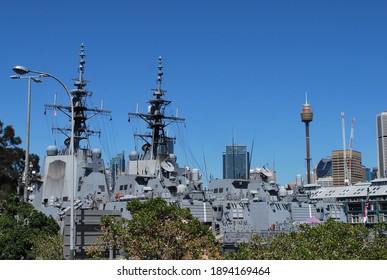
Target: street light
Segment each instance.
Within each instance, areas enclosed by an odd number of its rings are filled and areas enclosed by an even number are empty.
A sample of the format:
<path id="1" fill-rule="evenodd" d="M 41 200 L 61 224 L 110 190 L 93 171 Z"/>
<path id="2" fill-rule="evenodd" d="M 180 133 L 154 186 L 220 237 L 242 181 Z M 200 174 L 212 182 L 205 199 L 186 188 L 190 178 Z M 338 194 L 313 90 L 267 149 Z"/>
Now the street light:
<path id="1" fill-rule="evenodd" d="M 57 81 L 64 89 L 69 97 L 71 109 L 71 137 L 70 150 L 72 157 L 73 166 L 72 171 L 72 185 L 71 190 L 72 196 L 70 200 L 71 204 L 70 209 L 70 220 L 71 218 L 70 225 L 70 259 L 74 259 L 75 255 L 75 238 L 74 231 L 74 208 L 75 186 L 75 167 L 74 144 L 74 110 L 73 97 L 72 95 L 63 82 L 53 75 L 48 73 L 29 69 L 23 66 L 14 66 L 13 71 L 20 75 L 23 75 L 29 73 L 34 73 L 39 75 L 42 77 L 50 77 Z"/>
<path id="2" fill-rule="evenodd" d="M 30 76 L 22 77 L 17 75 L 13 75 L 9 77 L 12 79 L 28 79 L 28 92 L 27 113 L 27 119 L 26 140 L 26 144 L 25 161 L 25 165 L 23 177 L 24 181 L 24 186 L 23 199 L 26 203 L 28 200 L 28 187 L 30 183 L 29 172 L 29 159 L 30 137 L 30 121 L 31 99 L 31 80 L 32 80 L 37 83 L 39 83 L 42 81 L 39 78 L 42 76 Z"/>

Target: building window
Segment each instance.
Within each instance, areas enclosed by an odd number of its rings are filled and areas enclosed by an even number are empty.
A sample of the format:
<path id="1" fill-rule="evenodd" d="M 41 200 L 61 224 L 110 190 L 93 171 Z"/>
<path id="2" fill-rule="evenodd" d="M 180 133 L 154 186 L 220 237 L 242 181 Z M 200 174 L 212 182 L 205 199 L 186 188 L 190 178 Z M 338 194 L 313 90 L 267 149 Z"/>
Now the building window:
<path id="1" fill-rule="evenodd" d="M 350 222 L 354 224 L 360 223 L 359 222 L 359 216 L 357 215 L 352 215 L 350 218 Z"/>
<path id="2" fill-rule="evenodd" d="M 385 212 L 384 214 L 380 214 L 380 222 L 387 222 L 387 215 Z"/>
<path id="3" fill-rule="evenodd" d="M 351 211 L 362 211 L 362 207 L 361 203 L 349 203 L 348 206 L 348 210 Z"/>
<path id="4" fill-rule="evenodd" d="M 382 211 L 386 211 L 387 209 L 387 202 L 379 202 L 379 209 Z"/>

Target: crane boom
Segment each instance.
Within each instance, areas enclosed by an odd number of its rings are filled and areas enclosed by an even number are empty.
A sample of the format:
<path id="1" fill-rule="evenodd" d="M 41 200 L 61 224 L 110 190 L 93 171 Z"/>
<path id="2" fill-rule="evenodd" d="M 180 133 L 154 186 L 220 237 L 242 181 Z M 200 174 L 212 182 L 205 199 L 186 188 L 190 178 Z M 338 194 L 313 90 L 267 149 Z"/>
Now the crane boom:
<path id="1" fill-rule="evenodd" d="M 352 158 L 353 144 L 354 132 L 354 128 L 355 118 L 352 118 L 351 132 L 350 137 L 349 160 L 349 166 L 348 170 L 349 176 L 349 182 L 351 182 L 352 168 Z"/>
<path id="2" fill-rule="evenodd" d="M 344 112 L 341 113 L 342 125 L 342 129 L 343 145 L 344 163 L 344 183 L 345 185 L 349 185 L 348 171 L 347 160 L 346 142 L 345 131 L 345 127 Z"/>

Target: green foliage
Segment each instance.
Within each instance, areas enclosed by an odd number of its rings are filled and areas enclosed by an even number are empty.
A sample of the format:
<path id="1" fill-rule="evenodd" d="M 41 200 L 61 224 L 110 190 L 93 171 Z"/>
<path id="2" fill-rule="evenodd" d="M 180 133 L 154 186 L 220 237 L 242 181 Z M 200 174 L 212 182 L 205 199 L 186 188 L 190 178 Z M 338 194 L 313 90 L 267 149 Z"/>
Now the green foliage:
<path id="1" fill-rule="evenodd" d="M 0 121 L 0 197 L 5 196 L 10 193 L 15 193 L 18 185 L 18 182 L 24 169 L 25 161 L 25 151 L 18 146 L 22 142 L 20 137 L 15 136 L 15 132 L 12 126 L 6 126 L 5 128 L 3 122 Z M 32 164 L 35 171 L 39 173 L 39 157 L 33 153 L 30 157 L 30 163 Z"/>
<path id="2" fill-rule="evenodd" d="M 111 217 L 104 217 L 102 220 L 102 230 L 106 233 L 99 239 L 99 245 L 93 248 L 90 252 L 94 257 L 102 257 L 97 253 L 112 247 L 119 249 L 127 258 L 134 259 L 145 259 L 150 260 L 171 259 L 175 260 L 184 259 L 220 259 L 219 246 L 216 243 L 213 235 L 208 227 L 204 225 L 190 213 L 188 209 L 182 209 L 175 206 L 168 205 L 161 197 L 140 202 L 139 200 L 134 200 L 128 203 L 127 207 L 133 216 L 131 220 L 122 219 L 118 220 Z"/>
<path id="3" fill-rule="evenodd" d="M 0 259 L 7 259 L 11 260 L 24 259 L 28 260 L 41 259 L 61 259 L 62 253 L 61 254 L 62 247 L 61 238 L 58 233 L 59 227 L 55 220 L 46 216 L 34 209 L 32 205 L 19 200 L 18 195 L 9 195 L 4 199 L 0 200 Z"/>
<path id="4" fill-rule="evenodd" d="M 329 220 L 329 221 L 316 227 L 311 227 L 307 225 L 303 225 L 299 231 L 288 234 L 281 234 L 274 237 L 263 238 L 255 235 L 252 243 L 242 245 L 237 253 L 228 255 L 228 259 L 255 259 L 260 260 L 264 259 L 273 260 L 354 260 L 387 259 L 387 238 L 385 234 L 386 225 L 379 225 L 371 230 L 361 225 L 352 225 L 345 223 Z"/>
<path id="5" fill-rule="evenodd" d="M 3 124 L 0 120 L 0 192 L 4 193 L 15 192 L 16 190 L 19 175 L 22 173 L 24 164 L 22 160 L 24 156 L 22 149 L 16 146 L 22 143 L 20 137 L 15 137 L 15 133 L 12 126 L 7 126 L 3 129 Z"/>

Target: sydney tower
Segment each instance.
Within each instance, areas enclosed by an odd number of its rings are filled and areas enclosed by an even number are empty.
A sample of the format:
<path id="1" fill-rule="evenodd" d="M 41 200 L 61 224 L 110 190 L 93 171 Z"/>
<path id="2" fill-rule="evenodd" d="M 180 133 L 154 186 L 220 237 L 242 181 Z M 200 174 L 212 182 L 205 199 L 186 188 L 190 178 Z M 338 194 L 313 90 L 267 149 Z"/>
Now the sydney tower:
<path id="1" fill-rule="evenodd" d="M 311 162 L 310 147 L 309 125 L 309 124 L 313 119 L 313 113 L 310 108 L 310 104 L 308 104 L 307 99 L 306 97 L 306 102 L 303 106 L 303 111 L 301 112 L 301 116 L 302 122 L 306 123 L 305 124 L 306 132 L 306 154 L 307 172 L 307 184 L 311 184 L 311 177 L 310 166 Z"/>

